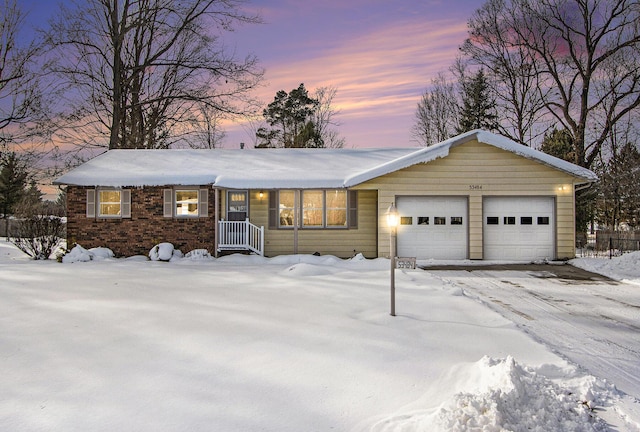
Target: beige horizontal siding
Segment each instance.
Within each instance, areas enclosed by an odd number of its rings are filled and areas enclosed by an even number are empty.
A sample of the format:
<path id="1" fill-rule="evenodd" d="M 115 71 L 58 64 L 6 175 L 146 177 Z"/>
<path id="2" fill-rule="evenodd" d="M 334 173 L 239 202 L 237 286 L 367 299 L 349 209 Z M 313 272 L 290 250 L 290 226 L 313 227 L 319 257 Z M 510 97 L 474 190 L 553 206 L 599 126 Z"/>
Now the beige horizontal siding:
<path id="1" fill-rule="evenodd" d="M 378 216 L 378 255 L 389 256 L 389 232 L 386 225 L 385 214 L 391 202 L 395 202 L 398 196 L 424 195 L 438 196 L 455 195 L 469 197 L 469 259 L 482 259 L 482 199 L 486 196 L 542 196 L 557 197 L 556 218 L 556 251 L 558 259 L 574 255 L 574 216 L 573 189 L 574 177 L 543 164 L 476 141 L 472 141 L 453 148 L 448 156 L 423 164 L 415 165 L 369 181 L 355 187 L 354 189 L 374 189 L 379 191 Z"/>
<path id="2" fill-rule="evenodd" d="M 303 254 L 309 254 L 317 252 L 323 255 L 329 254 L 344 258 L 352 257 L 356 253 L 361 253 L 368 258 L 377 257 L 377 192 L 372 190 L 358 192 L 358 229 L 298 229 L 297 252 Z M 251 210 L 251 222 L 265 227 L 265 256 L 273 256 L 294 253 L 294 229 L 268 229 L 268 197 L 266 192 L 262 201 L 255 199 L 252 192 Z"/>

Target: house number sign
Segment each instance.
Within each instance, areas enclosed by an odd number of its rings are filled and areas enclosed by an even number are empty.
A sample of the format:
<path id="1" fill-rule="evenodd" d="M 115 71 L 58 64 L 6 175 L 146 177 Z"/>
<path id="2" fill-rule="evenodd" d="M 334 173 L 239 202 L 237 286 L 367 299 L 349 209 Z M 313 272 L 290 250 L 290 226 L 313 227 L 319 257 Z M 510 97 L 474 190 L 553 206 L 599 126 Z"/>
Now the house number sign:
<path id="1" fill-rule="evenodd" d="M 469 184 L 469 189 L 472 190 L 482 190 L 482 185 L 478 184 L 471 184 L 470 186 Z"/>
<path id="2" fill-rule="evenodd" d="M 395 260 L 395 267 L 399 269 L 415 269 L 416 267 L 416 258 L 414 257 L 396 257 Z"/>

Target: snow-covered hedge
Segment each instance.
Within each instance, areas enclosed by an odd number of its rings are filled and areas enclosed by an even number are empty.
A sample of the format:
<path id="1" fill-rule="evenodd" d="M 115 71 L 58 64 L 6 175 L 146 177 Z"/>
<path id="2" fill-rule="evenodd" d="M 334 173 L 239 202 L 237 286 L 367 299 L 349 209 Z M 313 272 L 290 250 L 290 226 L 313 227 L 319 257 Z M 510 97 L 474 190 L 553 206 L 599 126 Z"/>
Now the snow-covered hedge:
<path id="1" fill-rule="evenodd" d="M 79 245 L 76 245 L 66 254 L 62 258 L 62 263 L 85 262 L 96 260 L 102 260 L 114 257 L 114 253 L 110 249 L 103 247 L 92 248 L 88 250 Z"/>

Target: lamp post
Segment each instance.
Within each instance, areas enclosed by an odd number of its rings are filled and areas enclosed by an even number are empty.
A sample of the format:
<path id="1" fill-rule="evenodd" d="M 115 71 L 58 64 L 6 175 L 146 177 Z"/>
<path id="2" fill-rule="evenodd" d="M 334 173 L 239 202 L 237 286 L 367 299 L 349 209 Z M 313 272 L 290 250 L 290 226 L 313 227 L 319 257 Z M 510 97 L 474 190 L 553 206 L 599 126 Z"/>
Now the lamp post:
<path id="1" fill-rule="evenodd" d="M 399 221 L 399 214 L 393 201 L 387 211 L 387 221 L 390 231 L 390 302 L 391 306 L 390 315 L 395 317 L 395 265 L 397 229 Z"/>

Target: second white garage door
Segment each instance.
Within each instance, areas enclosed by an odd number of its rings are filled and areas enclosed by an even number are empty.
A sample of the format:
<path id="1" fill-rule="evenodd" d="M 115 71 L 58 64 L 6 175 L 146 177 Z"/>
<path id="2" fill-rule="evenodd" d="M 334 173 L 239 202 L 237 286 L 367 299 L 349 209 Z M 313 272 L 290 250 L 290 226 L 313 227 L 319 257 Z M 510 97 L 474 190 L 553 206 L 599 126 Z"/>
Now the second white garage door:
<path id="1" fill-rule="evenodd" d="M 419 259 L 466 259 L 468 247 L 468 221 L 468 201 L 467 197 L 398 197 L 397 206 L 402 221 L 398 229 L 398 256 L 409 257 L 415 257 Z"/>
<path id="2" fill-rule="evenodd" d="M 555 224 L 554 199 L 549 197 L 485 197 L 483 203 L 483 217 L 484 260 L 537 260 L 554 258 L 554 230 Z"/>

